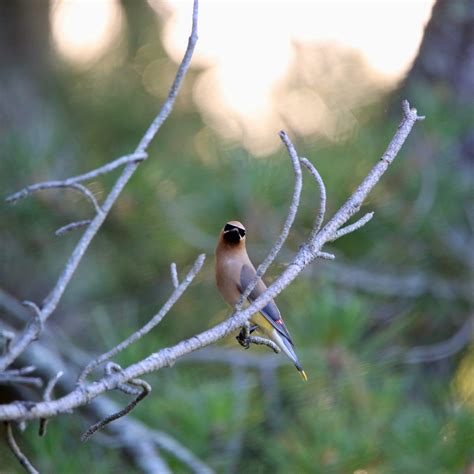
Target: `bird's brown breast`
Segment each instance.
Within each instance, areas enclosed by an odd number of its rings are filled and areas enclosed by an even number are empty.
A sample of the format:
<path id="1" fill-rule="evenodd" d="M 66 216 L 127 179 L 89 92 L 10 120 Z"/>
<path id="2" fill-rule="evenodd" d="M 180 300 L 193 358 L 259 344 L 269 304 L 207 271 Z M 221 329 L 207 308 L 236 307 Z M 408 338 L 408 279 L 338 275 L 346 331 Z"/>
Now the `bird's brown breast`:
<path id="1" fill-rule="evenodd" d="M 216 259 L 216 284 L 225 301 L 232 306 L 236 304 L 240 297 L 240 292 L 237 283 L 240 279 L 240 270 L 242 266 L 241 261 L 235 256 L 229 254 Z"/>

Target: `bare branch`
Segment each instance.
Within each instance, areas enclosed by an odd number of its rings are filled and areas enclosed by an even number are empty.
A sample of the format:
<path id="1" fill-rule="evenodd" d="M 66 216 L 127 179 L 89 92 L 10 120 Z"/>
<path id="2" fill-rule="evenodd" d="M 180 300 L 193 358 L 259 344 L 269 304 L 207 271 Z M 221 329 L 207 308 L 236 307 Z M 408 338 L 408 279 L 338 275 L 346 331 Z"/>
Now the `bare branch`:
<path id="1" fill-rule="evenodd" d="M 29 366 L 23 367 L 19 369 L 14 369 L 8 370 L 2 373 L 2 374 L 19 375 L 26 375 L 31 373 L 35 371 L 36 367 L 31 365 Z"/>
<path id="2" fill-rule="evenodd" d="M 206 256 L 202 253 L 197 259 L 189 272 L 178 287 L 177 287 L 158 313 L 153 316 L 148 323 L 112 349 L 89 363 L 83 370 L 78 379 L 78 383 L 79 385 L 83 384 L 89 373 L 96 367 L 105 361 L 109 359 L 135 342 L 146 334 L 159 324 L 164 317 L 174 305 L 184 292 L 193 280 L 202 267 Z"/>
<path id="3" fill-rule="evenodd" d="M 44 323 L 54 311 L 91 242 L 102 225 L 107 215 L 123 189 L 136 170 L 144 156 L 147 148 L 164 122 L 171 112 L 177 95 L 185 75 L 189 67 L 197 40 L 198 12 L 198 0 L 194 0 L 192 22 L 192 30 L 188 42 L 187 48 L 167 97 L 160 111 L 142 138 L 133 154 L 134 158 L 130 161 L 126 160 L 117 165 L 117 160 L 97 170 L 80 176 L 81 181 L 93 177 L 90 173 L 103 174 L 127 162 L 125 167 L 103 203 L 101 213 L 97 213 L 77 244 L 50 294 L 46 297 L 41 313 L 40 320 Z M 5 370 L 18 356 L 37 336 L 36 330 L 29 325 L 19 337 L 14 340 L 6 354 L 0 357 L 0 370 Z M 13 200 L 14 196 L 23 194 L 21 191 L 10 197 L 9 202 Z"/>
<path id="4" fill-rule="evenodd" d="M 15 375 L 10 373 L 10 371 L 0 372 L 0 385 L 13 385 L 17 384 L 26 385 L 31 385 L 37 387 L 42 387 L 43 383 L 42 379 L 37 377 L 31 377 L 20 375 Z"/>
<path id="5" fill-rule="evenodd" d="M 317 251 L 316 257 L 322 259 L 329 260 L 333 260 L 336 258 L 335 255 L 330 253 L 319 251 L 318 253 Z"/>
<path id="6" fill-rule="evenodd" d="M 320 229 L 323 222 L 326 210 L 326 190 L 324 182 L 321 176 L 314 165 L 306 158 L 301 158 L 302 163 L 309 171 L 316 181 L 318 185 L 320 192 L 320 198 L 319 211 L 314 225 L 310 236 L 310 240 L 312 240 Z"/>
<path id="7" fill-rule="evenodd" d="M 61 377 L 62 377 L 63 373 L 62 371 L 58 371 L 54 377 L 50 379 L 45 389 L 43 396 L 43 400 L 47 402 L 51 400 L 51 394 L 55 386 Z M 46 432 L 47 426 L 47 418 L 41 418 L 39 428 L 39 433 L 38 431 L 39 436 L 44 436 Z"/>
<path id="8" fill-rule="evenodd" d="M 257 283 L 263 276 L 280 251 L 287 238 L 296 216 L 299 205 L 302 187 L 302 172 L 299 158 L 295 149 L 290 139 L 284 131 L 280 131 L 279 135 L 286 147 L 291 160 L 295 177 L 295 181 L 293 195 L 288 214 L 281 233 L 265 259 L 258 267 L 255 276 L 248 285 L 235 306 L 235 310 L 240 310 Z"/>
<path id="9" fill-rule="evenodd" d="M 278 354 L 281 350 L 280 349 L 272 340 L 268 339 L 258 336 L 249 336 L 247 340 L 248 340 L 249 343 L 257 345 L 264 345 L 270 348 L 276 353 Z"/>
<path id="10" fill-rule="evenodd" d="M 13 433 L 11 423 L 9 421 L 5 422 L 6 440 L 9 447 L 20 463 L 25 469 L 28 473 L 33 474 L 39 474 L 39 471 L 37 471 L 28 459 L 23 453 L 16 442 Z"/>
<path id="11" fill-rule="evenodd" d="M 317 234 L 314 238 L 301 247 L 291 263 L 283 272 L 268 288 L 246 308 L 231 315 L 228 319 L 201 333 L 170 347 L 162 349 L 142 360 L 118 372 L 105 377 L 89 385 L 77 388 L 62 398 L 49 402 L 40 402 L 26 407 L 20 403 L 12 403 L 0 406 L 0 420 L 33 419 L 55 415 L 88 403 L 98 396 L 144 374 L 169 366 L 183 356 L 217 341 L 230 334 L 245 325 L 252 315 L 261 310 L 271 299 L 275 297 L 293 281 L 303 269 L 316 259 L 323 246 L 334 237 L 335 233 L 357 212 L 368 194 L 385 172 L 395 158 L 416 122 L 421 119 L 414 109 L 410 110 L 408 103 L 403 101 L 404 116 L 393 138 L 382 157 L 355 191 L 337 212 Z"/>
<path id="12" fill-rule="evenodd" d="M 92 222 L 90 219 L 87 219 L 79 221 L 73 222 L 59 228 L 55 231 L 55 235 L 57 236 L 61 236 L 76 229 L 84 227 L 88 225 Z"/>
<path id="13" fill-rule="evenodd" d="M 94 207 L 97 214 L 103 213 L 102 212 L 102 210 L 92 192 L 85 186 L 81 184 L 77 183 L 73 183 L 64 187 L 70 187 L 77 190 L 87 197 L 90 201 Z"/>
<path id="14" fill-rule="evenodd" d="M 35 338 L 40 334 L 43 328 L 43 323 L 41 317 L 41 311 L 39 307 L 33 302 L 31 301 L 25 300 L 21 302 L 23 305 L 32 309 L 33 309 L 34 313 L 33 325 L 36 326 L 37 334 Z"/>
<path id="15" fill-rule="evenodd" d="M 155 445 L 189 467 L 193 472 L 207 474 L 212 473 L 211 469 L 178 441 L 165 433 L 151 429 L 144 424 L 130 416 L 118 420 L 107 426 L 107 430 L 112 434 L 117 446 L 127 451 L 135 465 L 148 474 L 162 473 L 163 461 L 156 451 Z M 66 368 L 59 350 L 55 348 L 49 342 L 37 342 L 20 356 L 22 363 L 30 364 L 33 360 L 42 376 L 50 379 L 54 377 L 58 371 Z M 119 410 L 118 405 L 106 396 L 102 396 L 86 406 L 86 413 L 96 419 L 104 417 L 111 413 Z M 17 300 L 0 290 L 0 303 L 7 302 L 12 314 L 19 320 L 24 320 L 27 316 L 25 309 Z M 63 393 L 67 393 L 75 388 L 75 380 L 66 371 L 64 376 L 57 381 Z M 69 359 L 72 344 L 68 342 L 66 350 Z M 137 391 L 132 394 L 138 395 L 140 389 L 132 389 Z M 271 358 L 272 362 L 276 361 L 280 362 L 280 359 Z M 250 358 L 250 354 L 240 354 Z M 260 357 L 259 360 L 264 360 L 268 357 Z M 71 359 L 73 367 L 77 364 Z"/>
<path id="16" fill-rule="evenodd" d="M 33 366 L 27 366 L 20 369 L 13 369 L 0 372 L 0 385 L 11 385 L 15 384 L 32 385 L 38 387 L 42 387 L 43 383 L 42 379 L 38 377 L 28 377 L 27 375 L 35 371 L 37 367 Z"/>
<path id="17" fill-rule="evenodd" d="M 334 241 L 344 236 L 361 228 L 362 227 L 372 219 L 374 215 L 374 211 L 366 214 L 361 218 L 359 220 L 352 224 L 339 229 L 335 234 L 331 241 Z"/>
<path id="18" fill-rule="evenodd" d="M 88 440 L 88 438 L 111 422 L 126 415 L 142 400 L 152 391 L 151 386 L 146 382 L 140 379 L 133 379 L 127 382 L 134 385 L 141 386 L 143 390 L 136 398 L 123 409 L 118 412 L 111 415 L 98 422 L 90 427 L 81 437 L 81 441 L 84 442 Z"/>
<path id="19" fill-rule="evenodd" d="M 175 289 L 178 288 L 179 284 L 179 280 L 177 271 L 177 267 L 175 262 L 172 262 L 170 266 L 170 270 L 172 278 L 173 285 Z"/>
<path id="20" fill-rule="evenodd" d="M 78 183 L 92 179 L 93 179 L 103 174 L 108 173 L 120 166 L 127 164 L 140 162 L 147 158 L 148 154 L 144 153 L 136 153 L 129 155 L 123 156 L 107 164 L 89 172 L 63 180 L 59 180 L 43 182 L 31 185 L 9 196 L 4 200 L 8 203 L 13 203 L 16 201 L 26 197 L 30 194 L 44 189 L 71 187 L 79 190 L 83 192 L 81 188 L 75 187 Z M 101 212 L 99 208 L 95 205 L 97 212 Z M 85 186 L 80 186 L 83 188 L 90 192 Z M 96 198 L 92 195 L 94 202 Z"/>

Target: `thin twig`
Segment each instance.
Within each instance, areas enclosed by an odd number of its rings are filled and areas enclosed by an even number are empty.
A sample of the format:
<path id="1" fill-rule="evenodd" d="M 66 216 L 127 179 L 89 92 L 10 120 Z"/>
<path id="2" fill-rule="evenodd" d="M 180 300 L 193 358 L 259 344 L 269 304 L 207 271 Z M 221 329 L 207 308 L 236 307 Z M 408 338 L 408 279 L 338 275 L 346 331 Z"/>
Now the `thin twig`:
<path id="1" fill-rule="evenodd" d="M 90 219 L 84 219 L 86 220 L 76 221 L 68 224 L 59 228 L 55 231 L 55 235 L 57 236 L 61 236 L 76 229 L 84 227 L 88 225 L 92 222 Z"/>
<path id="2" fill-rule="evenodd" d="M 179 280 L 177 271 L 177 267 L 175 262 L 172 262 L 170 266 L 170 270 L 172 279 L 173 285 L 175 289 L 178 288 L 179 284 Z"/>
<path id="3" fill-rule="evenodd" d="M 42 387 L 43 383 L 42 379 L 38 377 L 31 377 L 19 375 L 12 375 L 8 371 L 0 373 L 0 385 L 13 385 L 17 384 L 26 385 L 31 385 L 39 388 Z"/>
<path id="4" fill-rule="evenodd" d="M 31 385 L 39 387 L 43 385 L 42 379 L 38 377 L 28 377 L 27 375 L 35 371 L 37 367 L 33 366 L 28 366 L 18 369 L 13 369 L 0 372 L 0 385 L 9 385 L 18 384 Z"/>
<path id="5" fill-rule="evenodd" d="M 28 459 L 23 453 L 16 442 L 13 434 L 11 422 L 5 421 L 6 440 L 8 445 L 10 449 L 27 472 L 31 474 L 39 474 L 39 471 L 37 471 Z"/>
<path id="6" fill-rule="evenodd" d="M 43 400 L 47 402 L 51 400 L 51 395 L 54 388 L 57 383 L 64 373 L 62 371 L 58 371 L 54 377 L 50 379 L 45 389 L 43 396 Z M 48 419 L 44 418 L 40 418 L 39 430 L 38 435 L 43 437 L 46 433 Z"/>
<path id="7" fill-rule="evenodd" d="M 4 374 L 15 375 L 26 375 L 31 373 L 35 371 L 36 367 L 31 365 L 29 366 L 23 367 L 19 369 L 11 369 L 1 373 L 0 375 Z"/>
<path id="8" fill-rule="evenodd" d="M 295 178 L 294 190 L 288 214 L 281 233 L 265 259 L 258 267 L 255 276 L 249 283 L 235 306 L 236 311 L 240 310 L 248 297 L 255 287 L 255 286 L 265 273 L 280 251 L 287 238 L 297 213 L 302 189 L 302 172 L 299 158 L 295 149 L 290 139 L 284 131 L 280 131 L 279 135 L 286 147 L 291 160 Z"/>
<path id="9" fill-rule="evenodd" d="M 92 192 L 85 186 L 77 182 L 71 181 L 72 177 L 68 180 L 60 181 L 52 181 L 40 183 L 27 187 L 11 196 L 6 199 L 7 203 L 12 203 L 19 199 L 23 198 L 34 192 L 47 189 L 70 188 L 83 194 L 92 204 L 97 214 L 103 212 Z"/>
<path id="10" fill-rule="evenodd" d="M 106 417 L 93 425 L 81 436 L 81 442 L 85 442 L 91 436 L 96 432 L 104 427 L 111 422 L 120 418 L 126 415 L 142 400 L 152 391 L 151 387 L 146 381 L 139 379 L 131 379 L 128 383 L 136 385 L 142 387 L 142 392 L 130 403 L 123 409 L 118 412 Z"/>
<path id="11" fill-rule="evenodd" d="M 21 302 L 23 305 L 32 309 L 34 313 L 34 317 L 32 321 L 30 321 L 30 325 L 34 326 L 36 332 L 35 336 L 33 340 L 37 338 L 42 331 L 43 329 L 43 323 L 41 315 L 41 311 L 39 307 L 34 302 L 26 300 L 25 300 Z"/>
<path id="12" fill-rule="evenodd" d="M 22 334 L 29 333 L 29 340 L 23 339 L 21 335 L 9 342 L 8 349 L 0 358 L 0 371 L 4 371 L 9 364 L 2 365 L 2 359 L 10 360 L 10 355 L 13 351 L 12 347 L 14 346 L 21 354 L 32 341 L 37 339 L 43 328 L 43 322 L 41 318 L 41 309 L 33 302 L 24 300 L 21 305 L 33 309 L 34 317 L 28 321 Z"/>
<path id="13" fill-rule="evenodd" d="M 247 341 L 252 344 L 259 345 L 264 345 L 270 348 L 276 353 L 278 354 L 280 351 L 280 349 L 272 340 L 258 336 L 248 336 Z"/>
<path id="14" fill-rule="evenodd" d="M 126 394 L 131 395 L 137 396 L 141 393 L 140 389 L 131 386 L 126 383 L 117 385 L 117 389 L 121 391 Z M 112 362 L 108 362 L 104 368 L 104 372 L 106 375 L 110 375 L 113 373 L 119 372 L 123 370 L 119 364 Z"/>
<path id="15" fill-rule="evenodd" d="M 101 214 L 102 210 L 92 192 L 85 186 L 79 183 L 74 183 L 70 184 L 63 187 L 70 187 L 79 191 L 80 192 L 89 199 L 95 209 L 96 213 Z M 62 187 L 64 186 L 60 186 L 58 187 Z"/>
<path id="16" fill-rule="evenodd" d="M 94 368 L 112 357 L 132 344 L 152 330 L 155 326 L 159 324 L 164 317 L 174 305 L 184 292 L 193 280 L 202 267 L 206 256 L 202 253 L 195 262 L 192 268 L 180 284 L 173 292 L 165 304 L 161 307 L 160 311 L 153 316 L 147 324 L 132 334 L 126 339 L 109 351 L 103 354 L 89 363 L 84 369 L 80 375 L 77 382 L 79 385 L 83 384 L 86 378 Z"/>
<path id="17" fill-rule="evenodd" d="M 194 0 L 193 9 L 191 34 L 189 38 L 187 48 L 167 97 L 161 109 L 140 141 L 132 156 L 134 157 L 131 161 L 127 158 L 125 167 L 103 203 L 101 212 L 96 215 L 78 242 L 55 285 L 45 300 L 41 315 L 43 324 L 55 310 L 62 296 L 91 242 L 102 225 L 110 210 L 125 186 L 136 170 L 144 156 L 147 148 L 171 112 L 180 87 L 189 66 L 197 40 L 198 14 L 198 0 Z M 6 354 L 0 357 L 0 370 L 3 370 L 11 364 L 35 338 L 37 334 L 32 328 L 28 327 L 14 340 Z M 116 165 L 117 160 L 93 172 L 101 174 L 108 172 L 123 163 Z M 81 180 L 92 178 L 91 172 L 80 176 Z M 22 191 L 10 197 L 10 202 L 17 195 L 21 196 Z"/>
<path id="18" fill-rule="evenodd" d="M 318 185 L 320 192 L 319 207 L 319 211 L 314 225 L 310 236 L 310 240 L 313 240 L 318 231 L 319 231 L 324 220 L 326 209 L 326 188 L 323 180 L 320 174 L 314 165 L 306 158 L 301 158 L 301 163 L 305 166 L 316 181 Z"/>
<path id="19" fill-rule="evenodd" d="M 93 179 L 103 174 L 109 173 L 118 167 L 128 164 L 142 161 L 147 158 L 148 154 L 144 153 L 135 153 L 123 156 L 107 164 L 96 169 L 80 175 L 61 180 L 43 182 L 31 185 L 9 196 L 4 200 L 8 203 L 12 203 L 25 197 L 32 193 L 46 189 L 68 187 L 75 187 L 75 185 L 81 182 Z M 97 211 L 97 206 L 93 204 Z M 88 189 L 83 186 L 83 188 Z"/>
<path id="20" fill-rule="evenodd" d="M 359 229 L 370 221 L 374 215 L 374 211 L 366 214 L 361 218 L 352 224 L 339 229 L 331 240 L 332 242 L 346 235 Z"/>
<path id="21" fill-rule="evenodd" d="M 328 260 L 333 260 L 336 258 L 335 255 L 327 252 L 318 251 L 316 255 L 317 258 Z"/>

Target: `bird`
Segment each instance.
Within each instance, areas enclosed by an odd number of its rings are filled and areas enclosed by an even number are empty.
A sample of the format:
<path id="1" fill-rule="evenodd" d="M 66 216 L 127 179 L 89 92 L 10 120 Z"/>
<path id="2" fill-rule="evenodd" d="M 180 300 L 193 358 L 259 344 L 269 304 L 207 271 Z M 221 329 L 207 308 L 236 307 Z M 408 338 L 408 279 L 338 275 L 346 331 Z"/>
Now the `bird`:
<path id="1" fill-rule="evenodd" d="M 221 230 L 215 252 L 215 269 L 216 285 L 226 303 L 233 307 L 238 301 L 248 285 L 256 275 L 256 270 L 247 253 L 246 246 L 246 229 L 240 221 L 228 221 Z M 279 310 L 272 298 L 260 311 L 251 317 L 250 322 L 251 326 L 250 332 L 256 330 L 273 341 L 291 360 L 300 374 L 303 380 L 307 381 L 307 376 L 301 365 L 295 352 L 292 339 L 284 323 Z M 251 303 L 268 288 L 260 278 L 248 298 Z M 242 333 L 236 338 L 245 346 L 245 337 Z"/>

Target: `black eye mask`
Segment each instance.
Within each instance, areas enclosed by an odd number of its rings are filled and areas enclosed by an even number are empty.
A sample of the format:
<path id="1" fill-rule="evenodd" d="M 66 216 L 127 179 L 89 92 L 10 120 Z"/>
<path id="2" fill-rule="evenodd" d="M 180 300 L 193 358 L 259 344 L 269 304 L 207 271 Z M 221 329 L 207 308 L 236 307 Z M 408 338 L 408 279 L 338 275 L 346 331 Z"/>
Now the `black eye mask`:
<path id="1" fill-rule="evenodd" d="M 241 228 L 231 224 L 226 224 L 224 228 L 224 235 L 226 240 L 233 241 L 237 241 L 244 237 L 245 235 L 245 230 Z"/>

